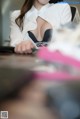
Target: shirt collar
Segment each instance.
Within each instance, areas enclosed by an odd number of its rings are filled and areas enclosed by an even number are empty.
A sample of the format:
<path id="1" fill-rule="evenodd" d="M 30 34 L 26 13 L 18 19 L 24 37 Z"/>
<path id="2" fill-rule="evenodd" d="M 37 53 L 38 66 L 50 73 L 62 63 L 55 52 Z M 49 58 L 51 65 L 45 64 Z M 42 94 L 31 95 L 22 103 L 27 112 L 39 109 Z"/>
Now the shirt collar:
<path id="1" fill-rule="evenodd" d="M 50 5 L 50 3 L 48 3 L 42 7 L 40 8 L 42 9 L 38 10 L 34 7 L 36 6 L 32 6 L 31 11 L 30 9 L 31 12 L 36 11 L 34 12 L 40 13 L 44 12 Z"/>

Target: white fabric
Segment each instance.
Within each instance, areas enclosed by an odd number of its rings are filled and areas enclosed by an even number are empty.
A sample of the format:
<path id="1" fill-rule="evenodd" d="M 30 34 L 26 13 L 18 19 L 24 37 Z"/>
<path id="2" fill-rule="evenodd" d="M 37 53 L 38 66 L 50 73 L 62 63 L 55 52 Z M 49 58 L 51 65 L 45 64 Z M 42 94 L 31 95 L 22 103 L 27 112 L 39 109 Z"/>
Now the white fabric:
<path id="1" fill-rule="evenodd" d="M 60 27 L 61 24 L 65 24 L 71 21 L 71 16 L 72 18 L 71 13 L 70 6 L 66 3 L 61 3 L 51 4 L 47 3 L 49 4 L 45 5 L 38 11 L 34 6 L 25 14 L 23 26 L 23 31 L 21 32 L 20 28 L 18 26 L 15 22 L 15 19 L 19 16 L 20 12 L 20 10 L 16 10 L 13 12 L 12 13 L 10 19 L 11 19 L 11 23 L 10 27 L 11 27 L 10 37 L 11 41 L 10 44 L 11 46 L 15 46 L 19 43 L 24 40 L 30 40 L 32 41 L 28 34 L 28 31 L 33 30 L 37 28 L 37 24 L 36 20 L 38 16 L 39 16 L 45 20 L 52 25 L 53 30 L 54 30 L 59 27 Z"/>
<path id="2" fill-rule="evenodd" d="M 71 29 L 73 28 L 69 28 L 65 26 L 61 28 L 58 30 L 56 30 L 54 41 L 53 43 L 53 41 L 49 43 L 48 47 L 51 52 L 55 51 L 59 51 L 64 55 L 71 56 L 69 57 L 75 58 L 75 59 L 80 61 L 80 24 L 77 24 L 75 28 Z"/>

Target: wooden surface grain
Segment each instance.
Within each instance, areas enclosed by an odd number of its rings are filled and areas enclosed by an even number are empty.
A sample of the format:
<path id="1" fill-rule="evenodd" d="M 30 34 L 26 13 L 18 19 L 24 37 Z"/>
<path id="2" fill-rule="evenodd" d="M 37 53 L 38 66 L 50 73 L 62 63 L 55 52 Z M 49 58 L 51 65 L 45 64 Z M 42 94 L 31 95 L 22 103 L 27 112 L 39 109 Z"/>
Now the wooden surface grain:
<path id="1" fill-rule="evenodd" d="M 4 100 L 0 102 L 0 111 L 8 111 L 9 115 L 9 119 L 56 119 L 55 116 L 54 116 L 49 108 L 47 108 L 45 103 L 46 101 L 46 89 L 53 84 L 54 84 L 54 82 L 48 81 L 46 81 L 34 79 L 35 80 L 31 82 L 30 86 L 26 86 L 18 92 L 17 97 L 9 99 Z M 5 66 L 16 67 L 25 68 L 29 68 L 29 70 L 32 66 L 36 65 L 36 59 L 38 59 L 34 56 L 15 55 L 0 55 L 0 67 Z"/>

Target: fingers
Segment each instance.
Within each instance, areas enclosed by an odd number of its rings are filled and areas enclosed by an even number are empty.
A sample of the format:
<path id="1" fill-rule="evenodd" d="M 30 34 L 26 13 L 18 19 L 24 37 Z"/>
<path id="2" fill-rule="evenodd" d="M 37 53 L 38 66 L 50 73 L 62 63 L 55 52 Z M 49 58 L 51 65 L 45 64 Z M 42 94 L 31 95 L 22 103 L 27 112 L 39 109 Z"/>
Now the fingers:
<path id="1" fill-rule="evenodd" d="M 21 44 L 18 44 L 15 48 L 15 52 L 17 53 L 21 53 Z"/>
<path id="2" fill-rule="evenodd" d="M 25 50 L 22 46 L 22 52 L 26 54 L 27 53 L 32 53 L 31 46 L 30 44 L 26 44 L 25 46 Z M 23 49 L 24 49 L 24 50 L 23 51 Z"/>
<path id="3" fill-rule="evenodd" d="M 32 52 L 32 48 L 35 46 L 30 42 L 23 42 L 19 44 L 15 47 L 15 52 L 21 54 L 33 53 Z"/>

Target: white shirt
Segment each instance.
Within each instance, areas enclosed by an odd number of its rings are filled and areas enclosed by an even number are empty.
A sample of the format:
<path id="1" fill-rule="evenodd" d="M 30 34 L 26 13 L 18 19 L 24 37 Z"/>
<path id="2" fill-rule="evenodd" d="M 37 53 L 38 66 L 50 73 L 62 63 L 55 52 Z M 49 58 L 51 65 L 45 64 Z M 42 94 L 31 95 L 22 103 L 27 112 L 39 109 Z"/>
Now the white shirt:
<path id="1" fill-rule="evenodd" d="M 45 20 L 49 23 L 50 23 L 53 29 L 53 30 L 58 28 L 62 25 L 67 23 L 71 21 L 71 13 L 70 6 L 66 3 L 64 3 L 50 4 L 49 3 L 45 5 L 38 11 L 33 5 L 32 7 L 25 15 L 23 23 L 23 30 L 22 32 L 16 23 L 15 24 L 15 19 L 19 16 L 20 12 L 20 10 L 16 10 L 13 12 L 12 13 L 10 18 L 11 22 L 10 29 L 11 27 L 10 38 L 11 40 L 10 45 L 15 47 L 18 44 L 22 41 L 27 40 L 31 40 L 33 42 L 31 38 L 30 37 L 29 38 L 28 31 L 33 30 L 37 28 L 37 22 L 36 20 L 38 16 L 39 16 Z"/>

